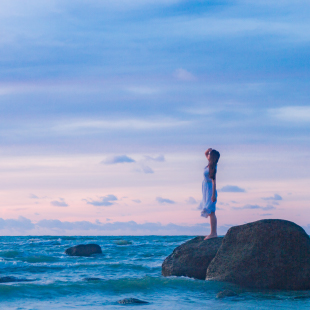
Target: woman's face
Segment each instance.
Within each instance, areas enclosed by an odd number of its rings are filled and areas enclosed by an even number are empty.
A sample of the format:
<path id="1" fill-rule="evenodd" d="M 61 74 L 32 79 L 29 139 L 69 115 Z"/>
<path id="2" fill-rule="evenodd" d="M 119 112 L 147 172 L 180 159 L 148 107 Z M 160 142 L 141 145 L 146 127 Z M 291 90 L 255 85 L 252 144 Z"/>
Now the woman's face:
<path id="1" fill-rule="evenodd" d="M 210 151 L 207 156 L 208 161 L 210 162 Z"/>

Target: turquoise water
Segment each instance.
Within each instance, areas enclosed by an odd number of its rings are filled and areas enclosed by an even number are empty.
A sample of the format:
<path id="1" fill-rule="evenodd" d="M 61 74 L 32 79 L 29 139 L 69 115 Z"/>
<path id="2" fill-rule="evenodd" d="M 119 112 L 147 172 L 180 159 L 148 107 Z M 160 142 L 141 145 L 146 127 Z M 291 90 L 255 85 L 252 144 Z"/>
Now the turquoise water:
<path id="1" fill-rule="evenodd" d="M 289 292 L 273 291 L 259 291 L 242 289 L 228 284 L 197 280 L 181 277 L 174 277 L 166 278 L 161 276 L 161 265 L 166 256 L 172 252 L 174 248 L 192 237 L 184 236 L 100 237 L 0 237 L 0 277 L 8 276 L 31 281 L 8 283 L 0 283 L 0 309 L 45 309 L 120 309 L 124 308 L 157 309 L 310 309 L 310 291 Z M 90 257 L 70 257 L 63 254 L 66 248 L 83 243 L 98 243 L 102 248 L 103 254 Z M 118 300 L 131 297 L 150 302 L 145 305 L 119 305 Z M 239 296 L 220 299 L 216 298 L 217 293 L 227 288 L 232 288 L 238 292 Z"/>

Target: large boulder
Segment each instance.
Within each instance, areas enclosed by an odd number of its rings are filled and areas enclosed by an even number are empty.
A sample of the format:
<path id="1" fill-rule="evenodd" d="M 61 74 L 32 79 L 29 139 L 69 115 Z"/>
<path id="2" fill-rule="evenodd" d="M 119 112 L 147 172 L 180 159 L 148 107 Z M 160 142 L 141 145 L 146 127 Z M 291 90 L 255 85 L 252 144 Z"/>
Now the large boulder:
<path id="1" fill-rule="evenodd" d="M 74 246 L 69 248 L 65 250 L 65 254 L 69 255 L 70 256 L 85 256 L 87 257 L 93 254 L 101 254 L 102 252 L 101 248 L 99 245 L 95 244 L 82 244 L 80 245 Z"/>
<path id="2" fill-rule="evenodd" d="M 215 257 L 210 264 L 207 270 L 206 280 L 212 280 L 226 281 L 250 288 L 269 289 L 300 290 L 310 289 L 310 238 L 301 227 L 292 222 L 281 220 L 276 220 L 268 219 L 233 227 L 229 229 Z"/>
<path id="3" fill-rule="evenodd" d="M 222 242 L 223 237 L 219 237 L 206 240 L 205 241 L 203 236 L 200 236 L 186 242 L 174 249 L 173 253 L 168 256 L 164 261 L 162 265 L 162 276 L 185 276 L 204 280 L 206 276 L 206 271 L 208 266 L 212 260 L 215 256 Z"/>

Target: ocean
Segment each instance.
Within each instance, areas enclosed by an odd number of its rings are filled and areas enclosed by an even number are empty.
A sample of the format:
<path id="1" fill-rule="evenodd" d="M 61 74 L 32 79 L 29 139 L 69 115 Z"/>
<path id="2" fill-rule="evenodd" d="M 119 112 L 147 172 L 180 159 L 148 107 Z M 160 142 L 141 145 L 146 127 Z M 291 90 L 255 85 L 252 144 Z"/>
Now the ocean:
<path id="1" fill-rule="evenodd" d="M 69 309 L 149 309 L 298 309 L 310 309 L 310 291 L 289 292 L 285 291 L 262 291 L 245 289 L 225 283 L 197 280 L 184 277 L 170 277 L 166 278 L 161 275 L 161 265 L 163 261 L 176 247 L 192 237 L 188 236 L 161 236 L 87 237 L 75 236 L 71 237 L 63 236 L 56 237 L 52 236 L 34 237 L 0 237 L 0 276 L 3 282 L 4 277 L 14 277 L 22 282 L 14 282 L 0 283 L 0 309 L 32 310 Z M 71 257 L 64 254 L 65 249 L 74 245 L 93 243 L 101 245 L 103 254 L 90 257 Z M 220 299 L 216 298 L 217 294 L 225 289 L 232 289 L 238 292 L 237 296 Z M 125 298 L 135 298 L 148 302 L 148 304 L 119 304 L 118 301 Z"/>

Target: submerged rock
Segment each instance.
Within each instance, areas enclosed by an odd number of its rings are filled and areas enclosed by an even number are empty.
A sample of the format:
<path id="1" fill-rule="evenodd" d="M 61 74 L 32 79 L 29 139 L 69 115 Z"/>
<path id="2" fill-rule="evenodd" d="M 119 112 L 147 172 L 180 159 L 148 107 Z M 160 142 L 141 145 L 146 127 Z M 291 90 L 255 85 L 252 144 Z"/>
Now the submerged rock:
<path id="1" fill-rule="evenodd" d="M 19 282 L 25 282 L 36 281 L 33 279 L 17 278 L 13 276 L 7 276 L 3 277 L 0 277 L 0 283 L 4 283 Z"/>
<path id="2" fill-rule="evenodd" d="M 95 244 L 86 244 L 84 245 L 79 245 L 71 247 L 65 250 L 65 254 L 66 254 L 70 256 L 85 256 L 87 257 L 93 254 L 101 254 L 102 252 L 101 248 L 99 245 Z"/>
<path id="3" fill-rule="evenodd" d="M 281 220 L 262 220 L 255 222 L 233 227 L 229 229 L 215 257 L 210 264 L 207 270 L 206 280 L 214 280 L 225 281 L 252 288 L 267 289 L 302 290 L 310 289 L 310 238 L 301 227 L 292 222 Z"/>
<path id="4" fill-rule="evenodd" d="M 131 241 L 125 240 L 116 240 L 113 242 L 117 245 L 130 245 L 133 243 Z"/>
<path id="5" fill-rule="evenodd" d="M 126 299 L 119 300 L 118 303 L 121 304 L 148 304 L 149 302 L 144 301 L 134 298 L 124 298 Z"/>
<path id="6" fill-rule="evenodd" d="M 162 265 L 162 276 L 185 276 L 204 280 L 206 277 L 206 271 L 210 263 L 215 256 L 218 250 L 222 243 L 223 237 L 219 237 L 206 240 L 205 241 L 203 236 L 199 236 L 184 243 L 176 248 L 171 255 L 168 256 L 164 261 Z"/>
<path id="7" fill-rule="evenodd" d="M 87 277 L 82 280 L 86 281 L 102 281 L 103 279 L 95 277 Z"/>
<path id="8" fill-rule="evenodd" d="M 238 295 L 237 293 L 231 290 L 226 290 L 219 292 L 216 297 L 217 298 L 219 299 L 227 297 L 233 297 Z"/>

